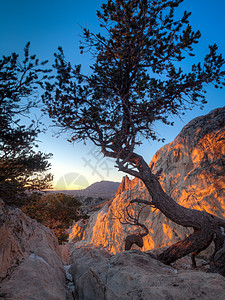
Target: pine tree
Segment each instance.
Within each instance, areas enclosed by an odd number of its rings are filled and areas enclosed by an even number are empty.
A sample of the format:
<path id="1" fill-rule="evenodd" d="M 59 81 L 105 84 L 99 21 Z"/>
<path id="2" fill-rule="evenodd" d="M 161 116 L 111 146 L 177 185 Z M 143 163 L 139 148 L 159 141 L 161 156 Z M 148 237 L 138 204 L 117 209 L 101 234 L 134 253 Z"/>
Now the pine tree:
<path id="1" fill-rule="evenodd" d="M 40 131 L 40 125 L 30 119 L 30 125 L 25 126 L 21 120 L 22 117 L 29 116 L 30 110 L 37 105 L 38 101 L 37 97 L 38 93 L 38 88 L 42 86 L 43 80 L 50 79 L 49 74 L 50 70 L 42 68 L 47 62 L 39 62 L 35 55 L 30 55 L 29 50 L 30 44 L 28 43 L 24 50 L 24 58 L 22 62 L 19 59 L 19 55 L 14 53 L 9 56 L 3 56 L 0 62 L 0 197 L 7 203 L 21 205 L 25 196 L 24 191 L 31 190 L 49 188 L 52 180 L 52 175 L 46 173 L 50 166 L 48 160 L 52 155 L 39 152 L 35 152 L 34 148 L 37 136 Z"/>
<path id="2" fill-rule="evenodd" d="M 71 134 L 71 141 L 90 140 L 99 147 L 105 156 L 115 158 L 119 170 L 141 179 L 144 183 L 152 198 L 147 204 L 156 207 L 168 218 L 176 223 L 186 227 L 192 227 L 195 232 L 184 240 L 171 246 L 158 256 L 159 260 L 168 264 L 187 254 L 200 251 L 214 241 L 216 246 L 216 252 L 223 246 L 224 238 L 221 232 L 221 227 L 225 228 L 225 221 L 205 212 L 189 209 L 181 206 L 165 193 L 160 184 L 157 177 L 142 157 L 136 152 L 137 146 L 141 144 L 141 137 L 154 140 L 158 139 L 153 125 L 159 121 L 172 126 L 169 117 L 181 114 L 197 105 L 201 106 L 206 103 L 205 86 L 211 83 L 217 88 L 222 88 L 225 84 L 224 60 L 218 50 L 216 44 L 209 46 L 209 52 L 202 62 L 197 62 L 190 67 L 190 71 L 186 72 L 182 67 L 182 62 L 189 56 L 194 57 L 193 46 L 198 43 L 201 35 L 199 31 L 193 31 L 189 21 L 190 13 L 186 12 L 178 20 L 175 16 L 175 10 L 184 0 L 108 0 L 97 13 L 101 28 L 101 33 L 96 34 L 83 27 L 83 40 L 81 46 L 81 52 L 89 51 L 95 59 L 91 75 L 86 76 L 81 73 L 81 65 L 72 67 L 70 63 L 66 61 L 62 48 L 55 55 L 55 68 L 58 74 L 55 83 L 46 85 L 46 92 L 43 99 L 46 104 L 49 114 L 61 127 L 68 130 Z"/>

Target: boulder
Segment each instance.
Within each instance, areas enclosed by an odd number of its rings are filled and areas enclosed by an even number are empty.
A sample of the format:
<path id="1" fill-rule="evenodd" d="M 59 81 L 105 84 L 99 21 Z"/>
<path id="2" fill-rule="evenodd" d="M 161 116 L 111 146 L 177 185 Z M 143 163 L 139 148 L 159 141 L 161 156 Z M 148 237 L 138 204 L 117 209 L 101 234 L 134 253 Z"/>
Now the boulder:
<path id="1" fill-rule="evenodd" d="M 71 272 L 74 278 L 74 283 L 76 287 L 76 297 L 80 300 L 96 299 L 101 300 L 105 299 L 112 300 L 135 300 L 139 299 L 146 300 L 152 299 L 156 300 L 171 299 L 181 300 L 200 299 L 209 299 L 213 300 L 225 298 L 225 278 L 218 274 L 213 274 L 192 270 L 180 270 L 163 264 L 153 258 L 151 254 L 135 250 L 121 252 L 113 256 L 108 253 L 105 249 L 98 249 L 88 246 L 75 249 L 71 257 Z"/>
<path id="2" fill-rule="evenodd" d="M 60 253 L 60 249 L 56 238 L 51 231 L 51 230 L 40 224 L 28 217 L 18 208 L 12 208 L 1 205 L 0 210 L 0 295 L 3 299 L 22 300 L 42 300 L 61 300 L 66 299 L 66 283 L 65 272 Z"/>

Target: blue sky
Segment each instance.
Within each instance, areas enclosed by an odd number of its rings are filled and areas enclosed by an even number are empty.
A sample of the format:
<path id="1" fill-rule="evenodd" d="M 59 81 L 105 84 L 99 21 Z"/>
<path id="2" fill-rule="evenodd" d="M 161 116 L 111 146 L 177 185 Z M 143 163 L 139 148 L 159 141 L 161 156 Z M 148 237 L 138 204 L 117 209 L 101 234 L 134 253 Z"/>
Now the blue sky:
<path id="1" fill-rule="evenodd" d="M 57 46 L 62 46 L 66 56 L 73 64 L 82 64 L 83 72 L 89 72 L 89 65 L 93 63 L 89 55 L 79 55 L 79 35 L 81 31 L 80 26 L 87 27 L 94 31 L 98 32 L 98 23 L 95 11 L 100 8 L 102 1 L 88 0 L 84 1 L 72 0 L 44 0 L 34 1 L 26 0 L 1 0 L 0 5 L 0 56 L 9 54 L 13 52 L 22 53 L 26 42 L 31 41 L 31 53 L 35 53 L 40 59 L 53 61 L 53 53 L 57 51 Z M 123 174 L 114 167 L 114 162 L 103 158 L 96 147 L 89 143 L 85 145 L 81 143 L 73 145 L 67 142 L 67 136 L 55 137 L 54 129 L 50 127 L 50 122 L 46 116 L 43 120 L 49 129 L 46 134 L 40 136 L 40 150 L 47 153 L 53 153 L 52 166 L 52 172 L 55 176 L 54 185 L 58 184 L 58 188 L 72 189 L 85 187 L 94 182 L 104 180 L 120 181 Z M 225 17 L 225 0 L 185 0 L 179 9 L 178 13 L 184 10 L 193 12 L 190 19 L 193 29 L 201 31 L 202 35 L 201 41 L 196 47 L 196 61 L 201 60 L 208 51 L 208 44 L 217 43 L 220 51 L 225 58 Z M 175 126 L 171 128 L 160 125 L 156 128 L 158 133 L 166 139 L 166 144 L 173 140 L 185 124 L 195 117 L 207 113 L 213 109 L 225 105 L 225 89 L 219 90 L 210 87 L 206 89 L 208 103 L 202 111 L 197 108 L 191 112 L 187 112 L 183 119 L 175 118 Z M 154 154 L 162 145 L 162 143 L 143 141 L 143 145 L 137 151 L 149 162 Z M 187 61 L 185 66 L 189 67 L 190 61 Z"/>

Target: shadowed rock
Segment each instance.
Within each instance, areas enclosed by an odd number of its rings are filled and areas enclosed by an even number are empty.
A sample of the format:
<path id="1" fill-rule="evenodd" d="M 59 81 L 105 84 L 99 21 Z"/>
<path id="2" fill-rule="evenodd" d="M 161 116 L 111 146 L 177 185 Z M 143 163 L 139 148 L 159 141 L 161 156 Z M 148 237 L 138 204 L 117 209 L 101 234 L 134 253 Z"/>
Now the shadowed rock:
<path id="1" fill-rule="evenodd" d="M 77 299 L 94 299 L 103 300 L 107 299 L 122 300 L 138 299 L 147 300 L 152 299 L 156 300 L 171 299 L 184 299 L 182 300 L 197 299 L 205 300 L 212 299 L 225 299 L 225 278 L 218 274 L 211 274 L 200 271 L 188 270 L 180 270 L 163 264 L 155 259 L 149 254 L 136 250 L 127 251 L 119 253 L 113 256 L 103 249 L 95 249 L 91 247 L 85 247 L 83 248 L 75 249 L 71 258 L 71 270 L 76 288 L 76 293 Z"/>
<path id="2" fill-rule="evenodd" d="M 57 239 L 49 229 L 28 217 L 19 209 L 6 207 L 1 202 L 0 209 L 0 297 L 1 299 L 22 300 L 30 299 L 35 300 L 62 300 L 66 299 L 66 285 L 65 272 L 60 254 L 60 250 Z"/>

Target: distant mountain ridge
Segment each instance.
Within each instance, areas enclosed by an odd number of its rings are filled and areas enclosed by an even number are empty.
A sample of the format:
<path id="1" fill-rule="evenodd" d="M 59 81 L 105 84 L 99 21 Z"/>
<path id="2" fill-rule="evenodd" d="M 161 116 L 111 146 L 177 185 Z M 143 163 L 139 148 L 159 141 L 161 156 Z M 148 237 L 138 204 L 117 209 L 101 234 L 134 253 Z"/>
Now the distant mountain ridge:
<path id="1" fill-rule="evenodd" d="M 90 197 L 100 197 L 105 199 L 109 199 L 115 196 L 115 194 L 120 184 L 120 182 L 106 181 L 102 181 L 98 182 L 95 182 L 85 189 L 79 190 L 64 190 L 50 191 L 52 194 L 52 192 L 57 193 L 63 193 L 75 196 Z"/>

